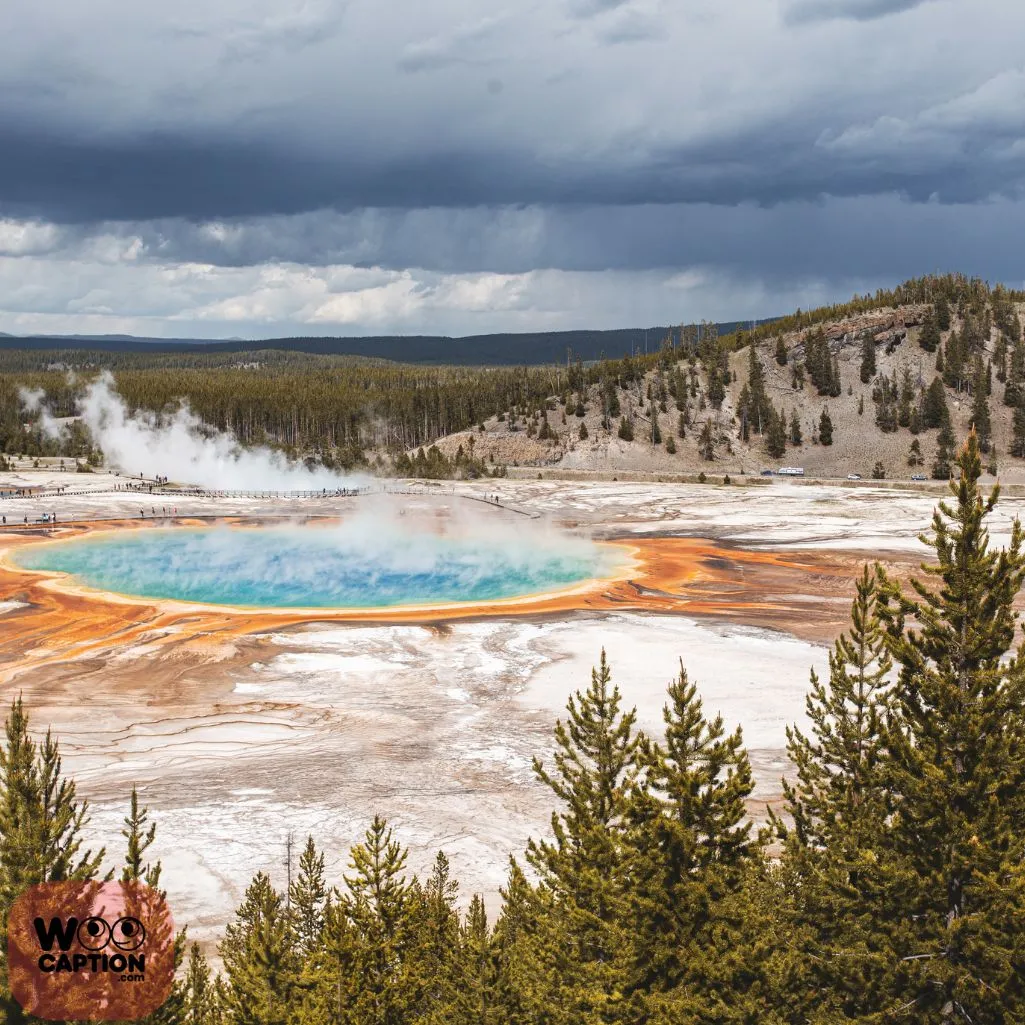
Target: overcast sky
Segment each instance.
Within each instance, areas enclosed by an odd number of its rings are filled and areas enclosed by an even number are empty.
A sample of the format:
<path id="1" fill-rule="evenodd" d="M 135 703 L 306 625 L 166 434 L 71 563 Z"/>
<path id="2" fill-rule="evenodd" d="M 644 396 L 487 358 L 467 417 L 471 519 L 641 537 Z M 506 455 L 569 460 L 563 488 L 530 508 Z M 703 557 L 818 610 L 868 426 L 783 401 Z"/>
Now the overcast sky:
<path id="1" fill-rule="evenodd" d="M 300 0 L 89 0 L 3 0 L 0 20 L 0 331 L 255 337 L 282 334 L 444 333 L 624 326 L 765 316 L 836 299 L 933 270 L 958 270 L 1022 286 L 1025 229 L 1025 5 L 1018 0 Z"/>

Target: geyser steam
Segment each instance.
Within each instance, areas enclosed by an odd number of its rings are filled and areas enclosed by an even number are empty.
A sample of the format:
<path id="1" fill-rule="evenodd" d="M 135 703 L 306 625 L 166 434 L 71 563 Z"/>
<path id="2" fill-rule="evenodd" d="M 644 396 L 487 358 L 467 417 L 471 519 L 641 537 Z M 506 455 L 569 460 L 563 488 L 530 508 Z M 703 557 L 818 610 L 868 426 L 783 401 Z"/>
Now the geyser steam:
<path id="1" fill-rule="evenodd" d="M 315 490 L 357 485 L 363 478 L 339 474 L 326 468 L 312 469 L 289 461 L 284 455 L 266 448 L 244 448 L 231 433 L 215 431 L 201 421 L 184 402 L 173 415 L 164 418 L 141 410 L 131 414 L 122 398 L 115 390 L 113 377 L 105 371 L 87 387 L 80 402 L 81 418 L 110 464 L 129 474 L 164 475 L 172 480 L 225 490 Z M 59 432 L 57 426 L 43 408 L 42 429 L 52 436 Z M 41 409 L 40 395 L 26 393 L 21 399 L 30 410 Z"/>

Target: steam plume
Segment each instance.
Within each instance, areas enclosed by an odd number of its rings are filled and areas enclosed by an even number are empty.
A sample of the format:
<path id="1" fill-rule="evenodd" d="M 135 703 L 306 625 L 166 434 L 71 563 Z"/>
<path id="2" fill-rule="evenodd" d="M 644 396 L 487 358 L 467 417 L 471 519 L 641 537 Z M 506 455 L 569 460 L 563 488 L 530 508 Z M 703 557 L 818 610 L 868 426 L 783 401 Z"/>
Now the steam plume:
<path id="1" fill-rule="evenodd" d="M 127 473 L 149 476 L 162 475 L 178 481 L 226 490 L 314 490 L 358 485 L 363 478 L 343 475 L 324 468 L 313 469 L 291 462 L 280 453 L 266 448 L 243 448 L 231 433 L 211 431 L 184 403 L 172 416 L 162 418 L 144 411 L 130 413 L 124 401 L 115 389 L 113 377 L 106 371 L 88 386 L 80 402 L 81 417 L 109 464 Z"/>
<path id="2" fill-rule="evenodd" d="M 54 418 L 44 402 L 46 392 L 40 388 L 31 389 L 20 386 L 18 390 L 19 401 L 29 414 L 35 418 L 41 430 L 47 437 L 59 437 L 63 429 L 59 421 Z"/>

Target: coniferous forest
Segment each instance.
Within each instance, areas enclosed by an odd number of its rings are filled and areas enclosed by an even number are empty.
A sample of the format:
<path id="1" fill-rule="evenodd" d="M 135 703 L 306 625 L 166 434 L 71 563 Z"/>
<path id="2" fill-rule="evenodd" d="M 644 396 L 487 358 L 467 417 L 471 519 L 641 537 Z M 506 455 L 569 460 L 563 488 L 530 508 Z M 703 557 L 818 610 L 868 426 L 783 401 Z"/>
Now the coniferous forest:
<path id="1" fill-rule="evenodd" d="M 499 912 L 490 922 L 480 895 L 464 900 L 443 851 L 423 878 L 412 875 L 400 837 L 381 816 L 369 823 L 342 879 L 327 879 L 315 837 L 309 838 L 286 893 L 260 872 L 222 936 L 218 974 L 184 931 L 179 938 L 180 974 L 172 998 L 146 1021 L 195 1025 L 323 1025 L 661 1023 L 1009 1023 L 1025 1021 L 1025 675 L 1014 605 L 1025 578 L 1025 536 L 1016 522 L 1007 549 L 992 548 L 986 529 L 999 495 L 980 491 L 980 449 L 974 432 L 958 455 L 951 497 L 939 505 L 925 538 L 933 551 L 919 578 L 902 587 L 878 567 L 867 566 L 853 588 L 850 624 L 831 649 L 828 678 L 810 677 L 807 729 L 787 732 L 792 771 L 781 807 L 760 830 L 749 821 L 753 779 L 742 735 L 706 713 L 682 662 L 666 693 L 663 736 L 644 736 L 602 653 L 588 686 L 574 695 L 555 731 L 555 756 L 534 762 L 535 774 L 551 795 L 552 818 L 510 863 Z M 89 849 L 88 809 L 62 770 L 56 738 L 36 739 L 18 699 L 10 708 L 0 759 L 0 909 L 5 919 L 15 895 L 33 882 L 115 875 L 159 885 L 159 865 L 147 860 L 155 828 L 134 792 L 127 795 L 123 853 Z M 0 977 L 7 1022 L 25 1020 L 7 993 L 5 962 Z"/>
<path id="2" fill-rule="evenodd" d="M 859 349 L 859 382 L 871 386 L 858 409 L 880 432 L 889 435 L 937 430 L 934 459 L 911 454 L 914 467 L 927 462 L 934 478 L 947 479 L 958 425 L 949 406 L 968 402 L 987 466 L 995 465 L 994 418 L 1000 418 L 999 387 L 1014 428 L 1006 431 L 1006 455 L 1025 458 L 1025 344 L 1018 308 L 1025 294 L 954 274 L 915 279 L 893 288 L 720 336 L 714 323 L 673 328 L 645 356 L 631 351 L 585 364 L 578 359 L 538 366 L 428 366 L 311 351 L 277 350 L 125 352 L 0 348 L 0 456 L 64 456 L 101 463 L 102 455 L 79 426 L 57 439 L 44 434 L 18 398 L 27 391 L 42 395 L 54 417 L 77 416 L 83 387 L 101 371 L 110 371 L 128 410 L 167 414 L 185 402 L 208 427 L 229 432 L 244 446 L 269 445 L 309 464 L 345 470 L 363 466 L 404 476 L 478 476 L 502 472 L 502 463 L 489 450 L 496 436 L 518 432 L 543 444 L 541 458 L 557 459 L 571 439 L 585 440 L 588 431 L 676 453 L 685 437 L 698 444 L 703 461 L 733 454 L 733 441 L 756 442 L 772 460 L 808 444 L 830 446 L 845 429 L 825 404 L 852 392 L 851 372 L 842 380 L 838 341 L 828 341 L 825 327 L 883 308 L 928 307 L 917 344 L 905 347 L 900 368 L 877 367 L 876 346 L 890 348 L 867 329 L 849 343 Z M 476 454 L 460 459 L 430 447 L 445 436 L 465 430 L 480 435 Z M 784 370 L 784 387 L 768 387 L 765 362 Z M 746 349 L 746 380 L 730 392 L 738 377 L 737 351 Z M 581 435 L 576 422 L 590 409 L 597 414 Z M 792 353 L 783 336 L 795 331 Z"/>

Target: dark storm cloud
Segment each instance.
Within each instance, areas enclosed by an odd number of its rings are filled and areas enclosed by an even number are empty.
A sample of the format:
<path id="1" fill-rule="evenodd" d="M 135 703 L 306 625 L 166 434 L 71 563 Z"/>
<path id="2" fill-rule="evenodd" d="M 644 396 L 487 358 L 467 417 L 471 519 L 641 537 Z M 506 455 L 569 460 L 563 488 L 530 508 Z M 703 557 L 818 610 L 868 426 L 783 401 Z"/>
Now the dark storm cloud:
<path id="1" fill-rule="evenodd" d="M 859 21 L 868 21 L 914 9 L 933 0 L 791 0 L 785 10 L 785 20 L 789 25 L 836 19 L 847 19 Z"/>
<path id="2" fill-rule="evenodd" d="M 851 33 L 866 33 L 864 55 L 845 25 L 829 61 L 800 41 L 808 34 L 781 30 L 772 4 L 752 13 L 704 0 L 679 7 L 654 0 L 581 0 L 506 9 L 496 1 L 441 0 L 437 7 L 412 6 L 394 26 L 370 5 L 329 0 L 260 5 L 269 13 L 250 14 L 241 0 L 187 0 L 196 10 L 153 21 L 137 6 L 118 32 L 148 40 L 148 50 L 83 20 L 96 46 L 120 47 L 121 60 L 100 61 L 79 49 L 66 58 L 80 85 L 55 88 L 30 60 L 17 61 L 16 34 L 0 38 L 0 89 L 19 100 L 0 114 L 0 214 L 67 222 L 121 219 L 255 217 L 333 209 L 546 205 L 771 204 L 809 198 L 899 193 L 914 201 L 966 202 L 1020 194 L 1025 176 L 1025 80 L 997 62 L 1009 59 L 1008 42 L 988 34 L 985 61 L 936 59 L 930 44 L 930 18 L 912 13 L 914 31 L 898 41 L 866 20 L 920 5 L 906 0 L 797 0 L 783 10 L 789 19 L 859 19 Z M 52 30 L 40 20 L 21 26 L 27 41 Z M 993 14 L 1003 0 L 980 0 Z"/>
<path id="3" fill-rule="evenodd" d="M 772 207 L 692 205 L 604 206 L 403 210 L 363 210 L 347 214 L 324 212 L 203 224 L 172 220 L 101 226 L 101 230 L 140 240 L 151 258 L 235 267 L 280 263 L 307 264 L 313 262 L 400 270 L 412 266 L 443 274 L 492 273 L 521 274 L 540 268 L 587 272 L 665 270 L 682 266 L 707 266 L 780 285 L 794 277 L 850 280 L 865 276 L 868 266 L 879 280 L 895 280 L 928 270 L 958 268 L 994 280 L 1022 274 L 1017 268 L 1022 208 L 1011 200 L 969 205 L 910 204 L 893 195 L 778 204 Z M 83 226 L 47 236 L 37 249 L 76 253 L 96 228 Z"/>
<path id="4" fill-rule="evenodd" d="M 827 195 L 839 197 L 899 192 L 914 201 L 971 202 L 997 195 L 1019 197 L 1025 182 L 1025 151 L 1016 138 L 1022 111 L 991 107 L 974 122 L 970 103 L 964 115 L 939 112 L 916 120 L 887 119 L 826 133 L 818 123 L 770 123 L 719 140 L 645 149 L 628 139 L 602 159 L 551 158 L 495 142 L 477 149 L 448 147 L 393 155 L 354 152 L 331 156 L 281 148 L 268 141 L 149 134 L 114 142 L 39 134 L 12 126 L 0 127 L 0 212 L 66 222 L 177 217 L 203 219 L 297 213 L 324 208 L 346 211 L 367 207 L 405 208 L 494 206 L 533 204 L 568 206 L 703 203 L 728 206 L 747 202 L 772 204 Z M 1015 102 L 1025 86 L 1025 79 L 993 94 Z"/>

